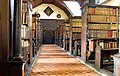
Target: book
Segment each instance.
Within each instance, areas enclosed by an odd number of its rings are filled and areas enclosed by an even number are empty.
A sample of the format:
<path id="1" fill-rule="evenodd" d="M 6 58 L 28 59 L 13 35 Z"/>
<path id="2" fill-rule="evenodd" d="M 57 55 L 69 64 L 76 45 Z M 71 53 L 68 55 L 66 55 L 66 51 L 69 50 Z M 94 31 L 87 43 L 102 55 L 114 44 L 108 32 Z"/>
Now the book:
<path id="1" fill-rule="evenodd" d="M 111 38 L 112 38 L 112 30 L 108 30 L 108 37 Z"/>

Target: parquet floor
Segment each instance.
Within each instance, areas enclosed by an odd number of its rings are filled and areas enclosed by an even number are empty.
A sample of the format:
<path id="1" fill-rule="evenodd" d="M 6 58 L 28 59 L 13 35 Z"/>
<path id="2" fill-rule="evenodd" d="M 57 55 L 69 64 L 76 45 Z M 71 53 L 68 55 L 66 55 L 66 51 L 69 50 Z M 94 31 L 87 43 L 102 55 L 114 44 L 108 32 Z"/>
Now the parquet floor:
<path id="1" fill-rule="evenodd" d="M 39 55 L 37 58 L 37 59 L 32 68 L 28 76 L 102 76 L 99 74 L 98 73 L 87 66 L 78 61 L 77 60 L 77 59 L 69 55 L 59 47 L 56 45 L 43 45 L 43 46 Z"/>

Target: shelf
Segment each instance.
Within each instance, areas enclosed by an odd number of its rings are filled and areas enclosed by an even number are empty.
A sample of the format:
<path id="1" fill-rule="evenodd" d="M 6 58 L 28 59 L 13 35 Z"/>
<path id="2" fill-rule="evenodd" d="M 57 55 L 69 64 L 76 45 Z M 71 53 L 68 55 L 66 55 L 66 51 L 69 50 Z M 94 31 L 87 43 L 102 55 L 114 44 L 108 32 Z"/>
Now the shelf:
<path id="1" fill-rule="evenodd" d="M 31 38 L 35 40 L 38 38 Z"/>
<path id="2" fill-rule="evenodd" d="M 34 30 L 38 30 L 36 29 L 31 29 Z"/>
<path id="3" fill-rule="evenodd" d="M 92 23 L 97 24 L 118 24 L 118 22 L 94 22 L 88 21 L 88 23 L 94 24 Z"/>
<path id="4" fill-rule="evenodd" d="M 28 27 L 28 24 L 26 23 L 21 24 L 24 25 L 27 27 Z"/>
<path id="5" fill-rule="evenodd" d="M 22 38 L 22 40 L 26 40 L 24 41 L 30 40 L 30 38 Z"/>
<path id="6" fill-rule="evenodd" d="M 87 38 L 90 40 L 118 40 L 120 38 Z"/>
<path id="7" fill-rule="evenodd" d="M 106 49 L 101 49 L 106 51 L 109 50 L 107 51 L 112 50 L 119 50 L 119 48 L 110 48 Z"/>
<path id="8" fill-rule="evenodd" d="M 71 27 L 74 28 L 81 28 L 83 27 L 73 26 Z"/>
<path id="9" fill-rule="evenodd" d="M 75 38 L 75 40 L 81 40 L 81 38 Z M 74 41 L 74 38 L 73 39 Z"/>
<path id="10" fill-rule="evenodd" d="M 98 29 L 87 29 L 90 30 L 107 30 L 105 31 L 110 30 L 114 30 L 112 31 L 120 30 L 118 29 L 103 29 L 105 28 L 101 29 L 97 28 Z"/>
<path id="11" fill-rule="evenodd" d="M 114 15 L 112 14 L 113 15 L 106 14 L 102 14 L 102 16 L 116 16 L 118 15 Z M 101 14 L 97 14 L 93 13 L 95 14 L 87 14 L 90 15 L 100 15 L 101 17 Z"/>
<path id="12" fill-rule="evenodd" d="M 79 34 L 82 32 L 72 32 L 73 34 L 77 34 L 75 33 Z"/>

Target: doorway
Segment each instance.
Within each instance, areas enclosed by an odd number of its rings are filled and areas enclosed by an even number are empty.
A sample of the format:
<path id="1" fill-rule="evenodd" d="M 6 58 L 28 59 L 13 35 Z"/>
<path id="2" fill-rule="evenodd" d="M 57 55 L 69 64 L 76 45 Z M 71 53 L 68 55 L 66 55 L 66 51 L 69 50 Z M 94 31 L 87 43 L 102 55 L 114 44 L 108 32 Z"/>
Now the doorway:
<path id="1" fill-rule="evenodd" d="M 44 30 L 43 33 L 43 44 L 55 44 L 55 35 L 54 31 L 50 30 Z"/>

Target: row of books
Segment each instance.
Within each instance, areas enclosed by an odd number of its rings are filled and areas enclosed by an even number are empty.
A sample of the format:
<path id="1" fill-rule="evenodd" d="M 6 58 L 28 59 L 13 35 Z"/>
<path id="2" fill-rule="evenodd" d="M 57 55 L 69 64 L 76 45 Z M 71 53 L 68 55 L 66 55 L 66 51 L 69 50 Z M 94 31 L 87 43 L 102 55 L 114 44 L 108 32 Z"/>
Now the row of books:
<path id="1" fill-rule="evenodd" d="M 36 38 L 36 31 L 34 30 L 32 30 L 32 38 Z"/>
<path id="2" fill-rule="evenodd" d="M 22 47 L 28 47 L 30 45 L 28 40 L 26 41 L 22 40 Z"/>
<path id="3" fill-rule="evenodd" d="M 118 48 L 118 46 L 119 46 L 117 41 L 115 42 L 111 41 L 107 42 L 102 42 L 104 41 L 100 42 L 99 43 L 99 47 L 100 45 L 103 49 L 114 48 Z"/>
<path id="4" fill-rule="evenodd" d="M 82 27 L 82 23 L 72 23 L 72 27 Z"/>
<path id="5" fill-rule="evenodd" d="M 29 47 L 29 46 L 25 47 L 22 47 L 22 54 L 24 59 L 28 59 L 29 57 L 29 52 L 30 54 Z"/>
<path id="6" fill-rule="evenodd" d="M 70 30 L 70 27 L 66 27 L 66 30 Z"/>
<path id="7" fill-rule="evenodd" d="M 32 23 L 32 29 L 34 29 L 35 31 L 36 27 L 36 23 Z"/>
<path id="8" fill-rule="evenodd" d="M 118 30 L 118 26 L 119 28 L 118 24 L 88 24 L 88 29 L 93 29 L 100 30 L 98 29 L 109 30 Z"/>
<path id="9" fill-rule="evenodd" d="M 28 21 L 27 16 L 28 13 L 27 12 L 23 12 L 22 15 L 22 22 L 23 24 L 27 24 L 28 23 L 27 19 Z"/>
<path id="10" fill-rule="evenodd" d="M 82 29 L 80 28 L 72 28 L 72 31 L 75 32 L 81 32 Z"/>
<path id="11" fill-rule="evenodd" d="M 32 23 L 35 23 L 36 21 L 36 17 L 32 17 Z"/>
<path id="12" fill-rule="evenodd" d="M 70 26 L 70 24 L 65 24 L 65 26 Z"/>
<path id="13" fill-rule="evenodd" d="M 28 3 L 22 3 L 22 12 L 28 12 Z"/>
<path id="14" fill-rule="evenodd" d="M 76 34 L 75 32 L 73 35 L 73 38 L 80 39 L 81 39 L 81 34 L 79 33 Z"/>
<path id="15" fill-rule="evenodd" d="M 92 38 L 90 37 L 95 38 L 118 38 L 119 36 L 119 35 L 118 31 L 106 30 L 89 30 L 89 31 L 88 37 Z"/>
<path id="16" fill-rule="evenodd" d="M 118 8 L 111 8 L 99 7 L 94 8 L 90 7 L 88 9 L 88 14 L 96 14 L 109 15 L 117 15 L 118 11 Z"/>
<path id="17" fill-rule="evenodd" d="M 72 19 L 72 22 L 81 22 L 83 20 L 81 19 Z"/>
<path id="18" fill-rule="evenodd" d="M 88 22 L 100 22 L 98 23 L 103 22 L 116 23 L 118 22 L 118 17 L 114 16 L 110 16 L 100 15 L 88 15 Z"/>
<path id="19" fill-rule="evenodd" d="M 28 27 L 23 25 L 22 24 L 21 36 L 22 38 L 29 39 L 30 37 L 30 32 L 28 31 L 30 31 Z"/>

